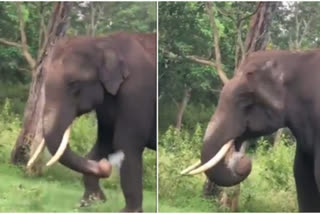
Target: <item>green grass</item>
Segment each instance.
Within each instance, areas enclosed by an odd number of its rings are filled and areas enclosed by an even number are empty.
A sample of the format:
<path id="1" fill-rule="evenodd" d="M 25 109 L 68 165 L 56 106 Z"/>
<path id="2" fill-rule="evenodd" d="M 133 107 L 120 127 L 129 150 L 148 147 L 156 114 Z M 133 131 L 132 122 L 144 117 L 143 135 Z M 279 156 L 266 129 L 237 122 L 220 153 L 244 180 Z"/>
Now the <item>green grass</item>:
<path id="1" fill-rule="evenodd" d="M 0 212 L 119 212 L 125 205 L 124 199 L 120 185 L 120 177 L 115 169 L 110 178 L 100 180 L 100 183 L 103 188 L 107 198 L 107 203 L 98 202 L 89 207 L 83 208 L 79 208 L 79 203 L 83 194 L 84 190 L 82 183 L 81 175 L 66 168 L 59 164 L 49 168 L 44 167 L 44 171 L 41 177 L 31 177 L 26 175 L 23 169 L 13 166 L 9 164 L 10 156 L 13 147 L 20 132 L 21 126 L 22 115 L 14 113 L 14 107 L 17 102 L 12 103 L 13 99 L 6 99 L 2 104 L 0 101 Z M 87 114 L 76 120 L 73 125 L 70 143 L 73 151 L 81 155 L 87 154 L 95 142 L 96 134 L 96 120 L 94 114 Z M 156 178 L 155 174 L 156 170 L 156 152 L 146 149 L 143 156 L 144 164 L 144 190 L 143 209 L 147 212 L 154 212 L 156 209 Z M 46 151 L 43 157 L 43 161 L 48 160 L 51 156 Z"/>
<path id="2" fill-rule="evenodd" d="M 120 187 L 118 186 L 104 191 L 107 197 L 107 203 L 97 202 L 89 207 L 81 208 L 78 206 L 84 189 L 81 183 L 80 176 L 66 169 L 61 169 L 63 166 L 57 166 L 51 170 L 50 169 L 45 173 L 43 177 L 29 177 L 24 174 L 22 170 L 14 166 L 7 164 L 2 164 L 0 167 L 0 212 L 119 212 L 124 206 L 124 199 Z M 156 192 L 145 190 L 144 195 L 143 207 L 145 212 L 154 212 L 156 208 Z M 57 176 L 54 176 L 57 170 L 61 173 Z M 111 179 L 119 179 L 119 176 L 115 176 Z M 103 184 L 103 185 L 108 182 L 106 179 Z"/>
<path id="3" fill-rule="evenodd" d="M 159 212 L 231 212 L 226 208 L 220 206 L 219 198 L 204 198 L 202 194 L 205 177 L 203 174 L 194 176 L 181 176 L 179 172 L 191 163 L 196 162 L 199 158 L 199 148 L 202 134 L 200 128 L 193 133 L 182 131 L 178 133 L 169 128 L 166 133 L 160 135 L 158 148 L 159 156 Z M 256 148 L 249 151 L 252 161 L 253 167 L 250 175 L 245 181 L 241 183 L 241 189 L 239 199 L 239 212 L 298 212 L 295 185 L 293 175 L 293 162 L 295 151 L 295 145 L 288 136 L 282 136 L 281 142 L 276 147 L 272 147 L 264 137 L 258 140 Z M 225 191 L 231 191 L 227 187 Z"/>
<path id="4" fill-rule="evenodd" d="M 263 169 L 259 160 L 253 160 L 254 162 L 253 168 L 251 173 L 247 180 L 244 181 L 241 186 L 241 191 L 239 205 L 239 212 L 298 212 L 296 197 L 295 187 L 292 180 L 294 175 L 287 181 L 290 185 L 289 189 L 283 188 L 277 188 L 270 186 L 270 180 L 269 180 L 263 176 Z M 167 200 L 165 196 L 159 198 L 159 212 L 182 212 L 180 213 L 189 212 L 230 212 L 228 209 L 222 208 L 214 198 L 204 198 L 202 195 L 202 186 L 204 182 L 204 176 L 199 176 L 195 177 L 191 177 L 187 178 L 198 184 L 193 190 L 182 194 L 178 194 L 173 200 Z M 161 186 L 159 186 L 160 190 Z"/>

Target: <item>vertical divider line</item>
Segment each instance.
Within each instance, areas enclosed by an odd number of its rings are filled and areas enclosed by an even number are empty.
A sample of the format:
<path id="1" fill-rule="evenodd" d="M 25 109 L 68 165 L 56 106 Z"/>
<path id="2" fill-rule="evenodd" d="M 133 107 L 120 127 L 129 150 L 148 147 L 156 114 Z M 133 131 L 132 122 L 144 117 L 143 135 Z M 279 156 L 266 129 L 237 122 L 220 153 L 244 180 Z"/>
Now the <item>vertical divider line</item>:
<path id="1" fill-rule="evenodd" d="M 160 1 L 156 0 L 156 25 L 157 23 L 156 29 L 156 33 L 157 37 L 156 42 L 156 66 L 156 124 L 157 122 L 156 127 L 156 210 L 157 214 L 159 211 L 159 163 L 158 140 L 159 132 L 158 134 L 159 128 L 158 130 L 159 122 L 158 112 L 159 104 L 159 99 L 158 101 L 159 93 L 159 88 L 158 73 L 159 75 L 158 66 L 158 56 L 159 50 L 158 52 L 159 46 L 159 12 L 158 14 L 159 5 L 158 7 L 159 2 Z"/>

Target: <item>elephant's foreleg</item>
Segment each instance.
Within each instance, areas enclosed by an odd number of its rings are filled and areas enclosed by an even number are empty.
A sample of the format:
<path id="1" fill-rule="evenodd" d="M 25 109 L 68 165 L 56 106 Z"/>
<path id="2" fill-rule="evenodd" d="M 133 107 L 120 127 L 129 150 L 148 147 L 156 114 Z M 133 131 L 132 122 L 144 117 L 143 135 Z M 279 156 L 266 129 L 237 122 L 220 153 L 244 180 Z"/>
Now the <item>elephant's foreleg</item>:
<path id="1" fill-rule="evenodd" d="M 105 201 L 106 197 L 101 188 L 99 184 L 99 178 L 95 176 L 91 175 L 83 175 L 83 179 L 85 190 L 81 203 L 81 206 L 85 206 L 89 205 L 91 201 L 100 200 Z M 112 153 L 112 135 L 111 130 L 104 130 L 103 137 L 102 136 L 98 137 L 97 143 L 96 143 L 88 154 L 87 157 L 92 160 L 102 160 L 100 159 L 105 158 L 109 155 L 108 154 Z"/>
<path id="2" fill-rule="evenodd" d="M 298 201 L 299 209 L 300 212 L 320 212 L 320 197 L 318 189 L 316 184 L 314 172 L 314 167 L 312 161 L 307 159 L 303 153 L 297 148 L 295 159 L 294 168 L 294 174 L 296 185 Z"/>

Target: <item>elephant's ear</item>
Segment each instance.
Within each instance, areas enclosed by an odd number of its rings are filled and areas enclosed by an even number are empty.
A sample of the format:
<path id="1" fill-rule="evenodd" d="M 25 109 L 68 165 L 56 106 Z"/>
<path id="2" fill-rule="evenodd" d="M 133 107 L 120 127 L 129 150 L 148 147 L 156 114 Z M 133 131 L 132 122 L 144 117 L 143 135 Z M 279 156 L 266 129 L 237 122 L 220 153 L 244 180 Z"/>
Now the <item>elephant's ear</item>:
<path id="1" fill-rule="evenodd" d="M 269 60 L 264 62 L 262 66 L 256 70 L 247 73 L 247 77 L 249 81 L 249 86 L 251 90 L 256 96 L 259 100 L 270 107 L 275 110 L 282 110 L 284 105 L 284 90 L 283 83 L 284 75 L 283 71 L 278 63 L 274 60 Z"/>
<path id="2" fill-rule="evenodd" d="M 104 87 L 110 94 L 115 95 L 116 95 L 122 83 L 129 75 L 128 67 L 127 66 L 123 58 L 113 50 L 104 50 L 103 57 L 103 64 L 99 72 L 100 72 L 100 80 L 104 86 Z"/>

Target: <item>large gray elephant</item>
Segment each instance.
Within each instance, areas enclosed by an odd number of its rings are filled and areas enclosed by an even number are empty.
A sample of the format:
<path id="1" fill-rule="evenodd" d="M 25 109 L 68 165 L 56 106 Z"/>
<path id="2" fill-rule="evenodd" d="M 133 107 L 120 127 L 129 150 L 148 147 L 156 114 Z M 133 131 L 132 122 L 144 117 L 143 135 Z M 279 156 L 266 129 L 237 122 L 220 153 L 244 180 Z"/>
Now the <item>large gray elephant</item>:
<path id="1" fill-rule="evenodd" d="M 120 150 L 124 153 L 125 157 L 120 170 L 121 184 L 126 203 L 125 211 L 142 211 L 142 154 L 145 147 L 156 150 L 156 34 L 117 33 L 102 37 L 78 37 L 66 39 L 59 41 L 48 55 L 48 59 L 44 66 L 46 71 L 45 84 L 44 133 L 44 142 L 50 152 L 54 156 L 49 165 L 57 161 L 71 169 L 84 174 L 84 184 L 85 188 L 84 199 L 95 198 L 104 200 L 105 196 L 99 185 L 99 178 L 108 177 L 110 173 L 110 164 L 104 160 L 111 153 Z M 96 112 L 98 127 L 96 143 L 86 158 L 80 156 L 71 151 L 67 144 L 70 126 L 75 118 L 92 110 Z"/>
<path id="2" fill-rule="evenodd" d="M 245 140 L 270 134 L 283 127 L 288 127 L 296 138 L 297 146 L 294 164 L 294 174 L 296 185 L 298 201 L 300 211 L 315 211 L 320 212 L 320 136 L 319 132 L 320 126 L 320 50 L 303 52 L 275 51 L 264 51 L 253 53 L 241 64 L 237 73 L 222 89 L 217 108 L 209 123 L 205 133 L 201 156 L 201 162 L 187 169 L 184 173 L 195 174 L 204 172 L 209 179 L 220 186 L 231 186 L 242 182 L 249 174 L 251 170 L 251 162 L 249 158 L 239 151 L 242 144 Z"/>

